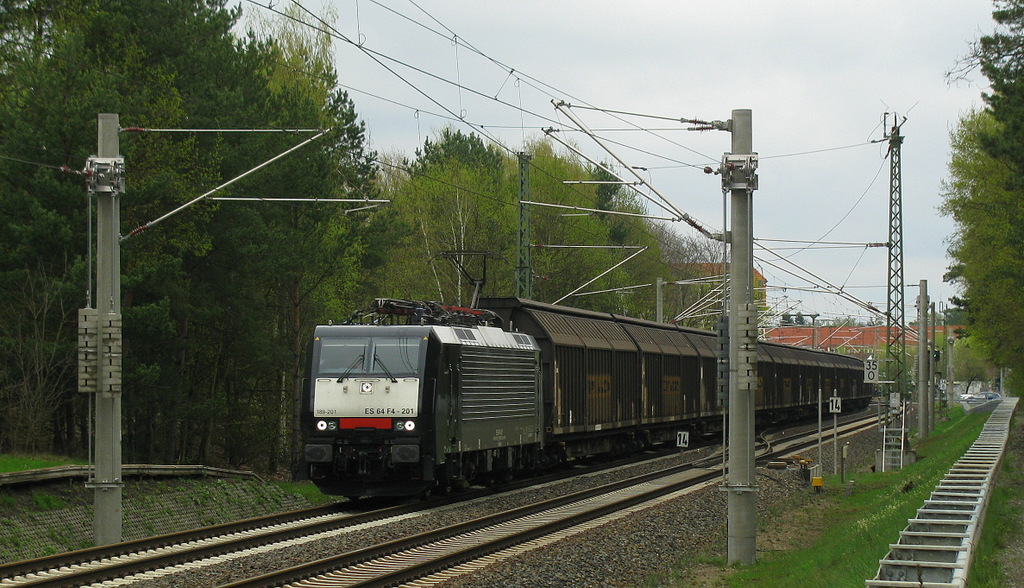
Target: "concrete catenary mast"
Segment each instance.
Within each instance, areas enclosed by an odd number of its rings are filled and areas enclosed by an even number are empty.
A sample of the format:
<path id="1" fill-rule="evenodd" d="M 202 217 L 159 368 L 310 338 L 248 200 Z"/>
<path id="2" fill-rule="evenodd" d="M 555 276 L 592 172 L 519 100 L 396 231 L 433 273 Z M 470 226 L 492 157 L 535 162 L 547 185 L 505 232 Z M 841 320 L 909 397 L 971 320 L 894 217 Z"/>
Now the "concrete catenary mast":
<path id="1" fill-rule="evenodd" d="M 753 564 L 756 556 L 756 492 L 754 441 L 755 394 L 757 386 L 757 311 L 753 295 L 753 192 L 757 187 L 757 156 L 752 149 L 752 115 L 750 110 L 733 110 L 729 126 L 731 134 L 731 153 L 724 154 L 721 171 L 723 191 L 729 191 L 731 216 L 729 240 L 731 252 L 729 280 L 729 318 L 728 476 L 724 489 L 728 496 L 728 563 Z"/>
<path id="2" fill-rule="evenodd" d="M 98 119 L 98 152 L 87 161 L 88 193 L 95 196 L 97 213 L 96 288 L 95 308 L 81 309 L 79 323 L 79 391 L 93 394 L 95 406 L 95 444 L 92 449 L 94 460 L 86 486 L 94 489 L 94 544 L 101 545 L 120 543 L 122 538 L 121 369 L 121 352 L 122 344 L 120 274 L 120 195 L 124 190 L 124 161 L 119 152 L 119 118 L 117 114 L 99 114 Z"/>

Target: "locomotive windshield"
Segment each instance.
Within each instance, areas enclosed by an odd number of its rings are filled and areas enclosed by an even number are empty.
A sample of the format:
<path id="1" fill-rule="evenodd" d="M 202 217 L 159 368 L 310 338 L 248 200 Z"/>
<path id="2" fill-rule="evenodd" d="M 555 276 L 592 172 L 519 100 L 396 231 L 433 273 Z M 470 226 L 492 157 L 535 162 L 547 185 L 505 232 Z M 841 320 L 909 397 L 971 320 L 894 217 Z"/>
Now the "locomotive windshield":
<path id="1" fill-rule="evenodd" d="M 351 374 L 365 374 L 365 367 L 366 349 L 370 339 L 365 337 L 339 338 L 330 338 L 326 337 L 321 339 L 319 374 L 324 375 L 343 375 L 347 372 Z"/>
<path id="2" fill-rule="evenodd" d="M 319 376 L 331 375 L 344 378 L 380 375 L 390 378 L 417 374 L 421 344 L 425 344 L 425 338 L 419 337 L 323 337 L 320 342 Z"/>
<path id="3" fill-rule="evenodd" d="M 389 338 L 379 337 L 373 339 L 373 360 L 370 367 L 370 374 L 384 373 L 386 375 L 392 374 L 397 375 L 414 374 L 417 370 L 419 351 L 419 344 L 423 339 L 406 337 L 398 338 Z"/>

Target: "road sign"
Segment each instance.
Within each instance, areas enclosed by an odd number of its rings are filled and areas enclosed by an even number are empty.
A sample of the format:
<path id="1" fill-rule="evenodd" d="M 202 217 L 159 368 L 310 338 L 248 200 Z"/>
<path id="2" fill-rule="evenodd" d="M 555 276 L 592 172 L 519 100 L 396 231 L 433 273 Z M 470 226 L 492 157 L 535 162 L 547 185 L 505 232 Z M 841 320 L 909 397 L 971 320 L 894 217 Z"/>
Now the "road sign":
<path id="1" fill-rule="evenodd" d="M 830 398 L 830 413 L 837 414 L 842 412 L 841 407 L 842 401 L 842 397 L 834 396 Z"/>
<path id="2" fill-rule="evenodd" d="M 677 447 L 686 448 L 689 444 L 689 431 L 677 431 Z"/>
<path id="3" fill-rule="evenodd" d="M 875 384 L 879 383 L 879 379 L 878 360 L 870 357 L 864 360 L 864 382 Z"/>

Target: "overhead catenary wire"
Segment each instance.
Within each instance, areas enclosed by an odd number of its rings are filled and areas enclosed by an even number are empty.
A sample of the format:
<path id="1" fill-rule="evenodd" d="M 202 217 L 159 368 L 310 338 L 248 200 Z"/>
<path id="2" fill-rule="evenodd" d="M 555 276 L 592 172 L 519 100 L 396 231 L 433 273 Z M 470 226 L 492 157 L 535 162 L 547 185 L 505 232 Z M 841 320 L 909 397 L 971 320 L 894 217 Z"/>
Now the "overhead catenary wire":
<path id="1" fill-rule="evenodd" d="M 390 199 L 362 199 L 340 198 L 299 198 L 277 197 L 210 197 L 209 200 L 220 201 L 250 201 L 273 202 L 326 202 L 349 203 L 391 203 Z"/>
<path id="2" fill-rule="evenodd" d="M 553 302 L 553 304 L 558 304 L 567 298 L 575 294 L 590 284 L 624 264 L 643 252 L 647 250 L 647 247 L 643 247 L 637 251 L 611 267 L 580 286 L 576 289 Z"/>
<path id="3" fill-rule="evenodd" d="M 398 16 L 456 44 L 461 44 L 484 58 L 501 67 L 503 71 L 516 72 L 517 70 L 487 55 L 469 43 L 465 39 L 417 4 L 412 4 L 436 23 L 445 29 L 444 33 L 431 28 L 410 17 L 375 1 L 376 4 Z M 706 121 L 698 119 L 691 119 L 644 114 L 600 108 L 584 103 L 572 105 L 578 108 L 585 108 L 610 113 L 619 113 L 634 116 L 641 116 L 666 120 L 680 121 L 703 125 L 711 128 L 719 121 Z M 411 68 L 416 71 L 459 87 L 460 91 L 465 89 L 481 96 L 494 99 L 484 93 L 468 88 L 462 84 L 445 79 L 378 52 L 373 52 L 374 54 Z M 321 19 L 311 13 L 297 2 L 294 2 L 298 7 L 315 18 L 333 31 L 333 36 L 358 47 L 362 50 L 367 51 L 360 43 L 355 43 L 328 25 Z M 288 18 L 294 18 L 274 10 L 272 6 L 265 6 L 251 0 L 247 0 L 256 5 L 271 10 Z M 453 115 L 452 119 L 466 122 L 462 116 L 456 114 L 450 109 L 444 108 Z M 485 133 L 487 137 L 504 148 L 509 149 L 489 135 Z M 474 128 L 485 129 L 489 125 L 471 124 Z M 504 105 L 515 108 L 515 105 L 499 100 Z M 313 26 L 308 23 L 298 20 L 303 26 Z M 532 116 L 541 116 L 534 112 L 530 112 Z M 551 85 L 542 84 L 547 87 L 555 90 Z M 421 94 L 427 95 L 417 88 Z M 497 128 L 495 125 L 489 128 Z M 319 28 L 316 30 L 325 31 Z M 435 100 L 435 104 L 440 104 Z"/>
<path id="4" fill-rule="evenodd" d="M 120 132 L 155 133 L 290 133 L 313 132 L 321 132 L 325 130 L 321 128 L 224 128 L 153 128 L 132 126 L 130 127 L 121 127 Z"/>
<path id="5" fill-rule="evenodd" d="M 500 141 L 496 140 L 493 134 L 486 132 L 486 128 L 497 128 L 497 126 L 490 126 L 486 125 L 469 123 L 469 122 L 462 119 L 450 109 L 446 108 L 445 110 L 453 115 L 453 120 L 459 120 L 464 123 L 469 124 L 474 128 L 481 130 L 481 133 L 496 144 L 507 150 L 508 150 L 508 147 L 504 146 Z M 454 39 L 454 43 L 462 44 L 467 47 L 472 47 L 472 45 L 465 43 L 463 38 L 457 35 L 453 31 L 451 35 L 441 35 L 445 38 L 450 39 L 448 40 Z M 497 61 L 485 55 L 474 48 L 473 50 L 488 59 L 497 64 Z M 480 92 L 470 89 L 467 91 L 471 91 L 484 97 L 484 94 Z M 505 68 L 504 71 L 513 72 L 517 71 L 513 68 Z M 501 102 L 507 106 L 515 106 L 510 104 L 506 102 Z M 528 112 L 530 111 L 525 111 L 521 109 L 518 110 L 521 112 Z M 440 103 L 435 100 L 435 103 L 440 105 Z M 432 76 L 436 79 L 440 76 Z M 452 83 L 450 81 L 444 80 L 448 83 Z M 395 60 L 396 63 L 402 63 L 396 60 Z M 460 83 L 455 85 L 462 86 Z M 674 117 L 670 120 L 676 120 Z M 347 38 L 346 41 L 351 42 Z M 422 10 L 419 6 L 416 7 Z M 421 92 L 425 95 L 427 93 Z M 537 113 L 530 113 L 535 115 Z M 421 69 L 417 71 L 422 71 Z M 258 4 L 256 5 L 263 6 Z M 461 112 L 458 114 L 462 114 Z"/>
<path id="6" fill-rule="evenodd" d="M 821 286 L 807 287 L 803 286 L 781 285 L 770 285 L 766 288 L 785 291 L 788 290 L 803 291 L 827 294 L 830 293 Z M 884 288 L 884 285 L 861 285 L 857 286 L 848 286 L 844 287 L 844 290 L 858 289 L 877 289 Z"/>
<path id="7" fill-rule="evenodd" d="M 823 233 L 815 242 L 819 242 L 829 235 L 845 221 L 865 197 L 876 181 L 885 165 L 886 161 L 883 160 L 876 173 L 868 185 L 857 199 L 840 219 L 833 224 L 833 226 Z M 809 246 L 802 249 L 798 249 L 796 253 L 790 254 L 791 256 L 805 249 L 810 248 L 810 244 Z M 879 245 L 882 246 L 888 246 L 888 243 Z"/>
<path id="8" fill-rule="evenodd" d="M 680 313 L 670 321 L 674 323 L 687 318 L 692 318 L 712 307 L 718 307 L 724 297 L 727 290 L 727 283 L 723 282 L 707 292 L 696 301 L 689 307 Z"/>
<path id="9" fill-rule="evenodd" d="M 311 137 L 239 175 L 227 181 L 169 212 L 132 230 L 128 235 L 121 238 L 122 241 L 137 235 L 144 231 L 204 199 L 208 197 L 212 194 L 242 179 L 314 141 L 327 134 L 330 130 L 325 130 Z"/>
<path id="10" fill-rule="evenodd" d="M 755 256 L 755 259 L 761 263 L 798 278 L 814 283 L 815 280 L 829 288 L 829 293 L 840 297 L 857 306 L 877 315 L 882 315 L 882 311 L 872 304 L 862 300 L 848 293 L 844 288 L 838 287 L 823 278 L 783 257 L 776 254 L 779 260 L 791 264 L 813 278 L 813 280 L 807 277 L 786 269 L 761 257 Z M 770 253 L 771 250 L 764 249 Z"/>
<path id="11" fill-rule="evenodd" d="M 540 206 L 574 210 L 579 211 L 584 211 L 590 213 L 594 213 L 645 218 L 649 219 L 669 221 L 675 221 L 679 219 L 673 217 L 660 217 L 642 213 L 634 213 L 623 211 L 609 210 L 581 207 L 570 205 L 564 205 L 531 201 L 519 201 L 523 204 L 535 205 Z"/>
<path id="12" fill-rule="evenodd" d="M 798 251 L 813 250 L 836 249 L 860 249 L 865 250 L 874 247 L 886 247 L 886 244 L 831 245 L 818 245 L 810 244 L 805 246 L 783 247 L 772 247 L 771 251 Z"/>
<path id="13" fill-rule="evenodd" d="M 537 248 L 566 249 L 643 249 L 645 246 L 625 245 L 564 245 L 542 244 L 533 244 L 532 247 Z"/>
<path id="14" fill-rule="evenodd" d="M 523 109 L 521 104 L 518 106 L 462 84 L 458 81 L 452 81 L 377 51 L 367 48 L 364 44 L 353 41 L 294 0 L 293 4 L 319 22 L 327 29 L 318 28 L 309 23 L 277 10 L 271 5 L 264 5 L 254 0 L 245 0 L 248 2 L 308 27 L 315 29 L 354 46 L 409 86 L 448 113 L 453 120 L 467 124 L 480 132 L 503 148 L 511 150 L 486 131 L 486 129 L 495 127 L 467 121 L 460 105 L 460 112 L 456 113 L 451 109 L 445 106 L 393 69 L 382 63 L 380 59 L 385 59 L 441 82 L 457 87 L 460 93 L 464 90 L 486 99 L 492 100 L 522 113 L 527 112 L 532 116 L 551 123 L 558 123 L 554 119 L 536 112 Z M 423 27 L 451 42 L 465 46 L 486 59 L 502 67 L 503 71 L 516 71 L 478 50 L 450 29 L 442 24 L 449 34 L 443 34 L 428 27 Z M 713 159 L 677 142 L 661 137 L 671 143 L 708 159 Z M 689 167 L 700 168 L 697 164 L 684 164 Z M 548 85 L 538 82 L 558 92 L 558 90 Z M 431 16 L 432 19 L 441 24 L 437 19 Z M 638 130 L 646 130 L 638 126 Z"/>
<path id="15" fill-rule="evenodd" d="M 863 247 L 886 247 L 889 243 L 867 242 L 833 241 L 807 240 L 781 239 L 775 238 L 755 238 L 755 241 L 762 242 L 789 243 L 817 244 L 828 245 L 841 245 Z"/>
<path id="16" fill-rule="evenodd" d="M 580 297 L 607 293 L 620 292 L 627 292 L 632 293 L 631 291 L 636 289 L 649 287 L 655 285 L 651 283 L 644 284 L 641 284 L 629 286 L 625 286 L 601 290 L 586 292 L 581 292 L 574 295 Z"/>
<path id="17" fill-rule="evenodd" d="M 275 129 L 267 130 L 245 129 L 144 129 L 140 127 L 134 128 L 125 128 L 129 132 L 231 132 L 292 132 L 307 131 L 312 132 L 316 129 Z M 144 225 L 146 227 L 150 226 L 165 219 L 168 215 Z M 265 201 L 286 201 L 286 199 L 261 199 Z M 608 214 L 614 214 L 616 211 L 599 211 Z M 224 200 L 241 200 L 241 198 L 224 198 Z M 494 128 L 493 126 L 481 125 L 481 128 Z M 221 198 L 211 197 L 207 197 L 212 200 L 221 200 Z M 229 182 L 215 189 L 221 189 L 229 184 Z M 71 173 L 81 173 L 68 170 L 61 171 L 71 171 Z M 324 199 L 318 199 L 322 201 L 327 201 Z M 460 37 L 459 42 L 463 41 Z"/>
<path id="18" fill-rule="evenodd" d="M 66 165 L 58 165 L 38 162 L 10 156 L 0 155 L 0 159 L 8 160 L 44 168 L 55 169 L 64 173 L 76 175 L 87 175 L 86 171 L 73 169 Z"/>
<path id="19" fill-rule="evenodd" d="M 661 120 L 665 120 L 704 126 L 712 126 L 712 122 L 697 119 L 665 116 L 666 115 L 657 115 L 603 108 L 587 105 L 576 105 L 573 107 L 608 113 L 620 114 L 630 116 L 648 118 Z"/>
<path id="20" fill-rule="evenodd" d="M 773 159 L 811 155 L 842 150 L 857 148 L 871 145 L 872 141 L 858 143 L 841 146 L 822 148 L 813 150 L 775 155 L 766 155 L 760 156 L 760 159 Z"/>
<path id="21" fill-rule="evenodd" d="M 349 86 L 338 84 L 340 87 L 387 102 L 394 105 L 405 108 L 416 113 L 425 112 L 415 107 Z M 455 116 L 447 116 L 436 113 L 427 113 L 433 116 L 454 122 L 460 122 L 469 124 L 475 128 L 478 126 L 482 129 L 493 128 L 511 128 L 498 125 L 486 125 L 474 123 L 469 123 L 463 119 L 456 118 Z M 505 150 L 513 154 L 513 150 L 506 146 L 491 135 L 483 134 L 486 138 Z M 548 172 L 531 161 L 531 167 L 535 170 L 546 175 L 551 176 Z M 669 158 L 642 150 L 640 152 L 671 161 L 677 161 Z M 701 167 L 694 164 L 687 164 L 683 162 L 677 162 L 684 167 Z M 649 217 L 656 220 L 673 220 L 666 217 Z M 378 163 L 395 167 L 390 162 L 386 162 L 378 159 Z M 600 211 L 606 213 L 615 214 L 615 211 Z M 586 159 L 588 158 L 581 153 L 576 153 Z M 602 168 L 603 167 L 593 161 L 590 162 Z M 563 180 L 563 183 L 567 182 L 571 182 L 571 180 Z M 663 259 L 658 262 L 664 263 Z M 620 144 L 613 141 L 609 141 L 613 143 Z"/>
<path id="22" fill-rule="evenodd" d="M 657 200 L 637 190 L 640 194 L 676 215 L 677 219 L 685 222 L 705 236 L 712 239 L 716 238 L 704 225 L 677 207 L 666 197 L 649 183 L 628 164 L 624 161 L 598 137 L 577 117 L 571 111 L 571 105 L 564 102 L 553 102 L 555 108 L 568 117 L 614 159 L 627 170 L 635 176 L 639 182 L 653 192 L 658 198 Z"/>
<path id="23" fill-rule="evenodd" d="M 463 192 L 485 198 L 508 205 L 510 203 L 492 194 L 488 194 L 463 185 L 453 183 L 444 179 L 419 173 L 418 176 L 440 184 L 456 188 Z M 403 165 L 399 165 L 393 162 L 378 158 L 377 163 L 389 167 L 411 173 L 410 169 Z M 660 256 L 654 256 L 644 255 L 650 260 L 665 266 L 671 270 L 672 265 L 665 260 Z M 548 171 L 531 162 L 532 169 L 548 176 L 553 177 Z M 659 244 L 664 245 L 668 245 L 656 236 L 652 235 Z M 611 213 L 615 211 L 609 211 L 597 209 L 592 210 L 602 213 Z M 564 207 L 567 205 L 550 205 L 556 208 Z M 587 215 L 593 214 L 591 212 L 581 213 Z"/>
<path id="24" fill-rule="evenodd" d="M 319 31 L 353 46 L 419 94 L 446 112 L 455 119 L 464 123 L 479 131 L 497 144 L 501 144 L 480 125 L 466 120 L 466 116 L 451 109 L 386 64 L 385 60 L 443 83 L 471 93 L 489 100 L 493 100 L 512 109 L 519 109 L 516 105 L 490 96 L 473 88 L 466 86 L 380 52 L 369 48 L 365 44 L 356 42 L 349 38 L 318 16 L 314 14 L 297 1 L 293 0 L 293 4 L 318 22 L 322 29 L 277 9 L 271 4 L 264 5 L 254 0 L 245 1 L 283 17 Z M 530 112 L 531 115 L 556 124 L 555 120 L 538 113 Z"/>
<path id="25" fill-rule="evenodd" d="M 672 217 L 659 219 L 675 222 L 682 220 L 696 229 L 708 238 L 717 239 L 716 235 L 712 234 L 699 223 L 675 207 L 662 196 L 662 200 L 653 199 L 641 192 L 637 186 L 641 185 L 652 189 L 649 183 L 633 171 L 633 167 L 623 164 L 639 178 L 639 182 L 629 182 L 603 164 L 598 162 L 571 144 L 554 135 L 554 129 L 545 129 L 546 134 L 572 152 L 583 158 L 598 169 L 604 171 L 614 177 L 620 182 L 651 202 L 673 215 Z"/>

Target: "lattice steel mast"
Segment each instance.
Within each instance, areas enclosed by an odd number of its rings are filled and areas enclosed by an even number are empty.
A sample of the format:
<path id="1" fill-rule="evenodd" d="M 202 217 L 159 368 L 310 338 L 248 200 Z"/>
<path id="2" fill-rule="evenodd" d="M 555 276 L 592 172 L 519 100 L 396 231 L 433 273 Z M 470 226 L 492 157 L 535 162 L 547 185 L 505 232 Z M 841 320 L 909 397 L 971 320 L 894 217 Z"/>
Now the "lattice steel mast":
<path id="1" fill-rule="evenodd" d="M 899 394 L 901 399 L 905 399 L 906 393 L 906 351 L 903 237 L 901 164 L 901 146 L 904 137 L 900 133 L 900 128 L 906 117 L 902 121 L 894 123 L 889 134 L 885 137 L 889 142 L 890 174 L 888 250 L 888 290 L 886 316 L 886 351 L 888 362 L 888 380 L 892 382 L 891 391 Z"/>
<path id="2" fill-rule="evenodd" d="M 530 185 L 529 174 L 530 156 L 525 153 L 518 153 L 519 169 L 519 204 L 518 208 L 519 214 L 517 245 L 517 264 L 515 270 L 516 297 L 532 299 L 533 295 L 532 288 L 533 283 L 531 251 L 530 204 Z"/>

